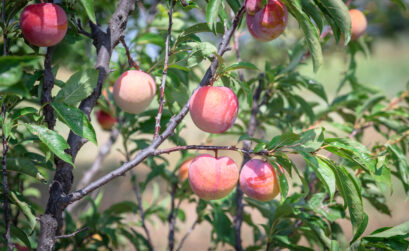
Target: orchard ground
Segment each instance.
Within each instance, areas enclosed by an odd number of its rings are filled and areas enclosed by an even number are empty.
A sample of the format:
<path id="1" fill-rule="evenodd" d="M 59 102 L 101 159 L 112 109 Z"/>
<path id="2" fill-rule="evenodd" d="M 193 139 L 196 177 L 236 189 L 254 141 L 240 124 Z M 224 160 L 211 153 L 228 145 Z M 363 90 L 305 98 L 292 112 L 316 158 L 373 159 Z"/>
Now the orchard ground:
<path id="1" fill-rule="evenodd" d="M 357 77 L 363 83 L 380 89 L 389 97 L 393 96 L 397 91 L 405 89 L 405 85 L 409 81 L 407 73 L 409 68 L 409 44 L 407 35 L 391 40 L 378 38 L 373 47 L 373 54 L 367 58 L 359 53 L 358 62 Z M 395 185 L 393 194 L 386 200 L 392 211 L 392 218 L 375 211 L 364 199 L 369 218 L 369 223 L 365 233 L 369 233 L 380 227 L 396 225 L 409 220 L 407 210 L 409 203 L 404 194 L 401 183 L 392 181 Z M 342 77 L 341 73 L 347 68 L 347 57 L 338 52 L 325 55 L 325 63 L 317 74 L 312 73 L 312 66 L 308 64 L 302 67 L 302 72 L 313 77 L 324 85 L 331 101 L 338 84 Z M 135 200 L 135 195 L 129 181 L 130 175 L 119 178 L 108 184 L 101 190 L 104 194 L 100 210 L 105 209 L 117 202 L 125 200 Z M 205 247 L 209 245 L 211 228 L 208 223 L 204 223 L 199 227 L 197 227 L 186 241 L 183 250 L 192 250 L 198 247 Z M 75 180 L 74 187 L 83 173 L 90 167 L 97 153 L 97 147 L 91 143 L 87 143 L 84 147 L 85 149 L 78 154 L 77 167 L 74 171 Z M 164 225 L 155 217 L 153 222 L 148 221 L 157 250 L 164 250 L 167 245 L 167 225 Z M 98 177 L 119 166 L 119 162 L 125 158 L 117 150 L 122 143 L 118 140 L 105 160 L 102 169 L 97 175 Z M 186 116 L 187 128 L 183 130 L 182 136 L 186 138 L 188 144 L 197 144 L 202 142 L 204 137 L 208 135 L 195 127 L 189 116 Z M 186 223 L 176 225 L 182 231 L 176 232 L 176 239 L 180 239 L 196 218 L 195 204 L 188 204 L 186 202 L 181 205 L 186 211 Z M 96 130 L 99 144 L 103 144 L 108 138 L 109 132 L 104 131 L 97 123 L 93 112 L 92 121 Z M 231 145 L 236 144 L 238 138 L 225 135 L 213 138 L 215 145 Z M 381 139 L 372 129 L 367 129 L 363 143 L 368 146 Z M 138 179 L 143 180 L 149 170 L 144 164 L 134 168 Z M 243 231 L 243 239 L 244 245 L 250 244 L 252 237 L 252 231 L 244 224 Z M 149 204 L 154 192 L 153 186 L 151 184 L 143 195 L 143 200 Z M 346 239 L 350 240 L 352 233 L 350 223 L 345 220 L 340 221 L 347 233 Z M 238 164 L 242 163 L 240 154 L 233 152 L 222 152 L 222 154 L 231 157 Z M 169 160 L 173 169 L 179 158 L 179 153 L 173 153 L 166 156 Z M 57 79 L 66 80 L 72 74 L 61 68 Z M 168 196 L 165 192 L 166 187 L 157 179 L 160 194 Z M 63 125 L 57 123 L 57 129 L 63 135 L 68 133 Z M 301 169 L 304 165 L 301 159 L 292 158 Z M 261 217 L 253 217 L 256 224 L 265 223 Z M 43 206 L 46 202 L 47 196 L 43 196 L 41 203 Z M 154 100 L 150 108 L 156 107 L 158 102 Z M 316 96 L 312 95 L 306 99 L 312 100 Z M 40 189 L 46 189 L 46 186 L 39 185 Z M 275 131 L 270 130 L 271 135 L 276 135 Z M 162 148 L 170 146 L 167 142 Z M 303 94 L 303 98 L 311 93 Z M 251 211 L 255 216 L 259 213 Z M 299 182 L 296 178 L 293 182 Z M 206 153 L 204 150 L 199 153 Z M 154 236 L 161 236 L 159 239 Z"/>

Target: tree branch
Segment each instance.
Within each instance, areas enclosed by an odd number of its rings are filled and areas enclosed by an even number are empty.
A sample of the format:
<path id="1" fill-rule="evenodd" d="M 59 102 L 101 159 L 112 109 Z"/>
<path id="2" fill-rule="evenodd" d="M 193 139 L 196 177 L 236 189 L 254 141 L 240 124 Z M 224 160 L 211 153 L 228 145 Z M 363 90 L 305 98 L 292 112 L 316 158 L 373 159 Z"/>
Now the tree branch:
<path id="1" fill-rule="evenodd" d="M 253 154 L 258 155 L 260 155 L 264 156 L 269 155 L 269 151 L 263 150 L 259 152 L 254 152 L 253 150 L 247 149 L 245 148 L 247 147 L 239 148 L 235 146 L 218 146 L 208 145 L 210 146 L 204 145 L 188 145 L 186 146 L 178 146 L 165 149 L 160 149 L 155 151 L 153 154 L 154 155 L 168 154 L 172 152 L 186 150 L 202 150 L 213 151 L 217 150 L 234 151 L 240 152 L 249 155 Z"/>
<path id="2" fill-rule="evenodd" d="M 4 31 L 3 29 L 3 56 L 7 56 L 7 35 Z M 1 17 L 3 25 L 5 26 L 7 25 L 5 21 L 5 0 L 2 0 L 2 12 Z"/>
<path id="3" fill-rule="evenodd" d="M 88 227 L 84 227 L 80 229 L 73 232 L 74 233 L 63 235 L 57 236 L 54 238 L 58 239 L 69 238 L 76 236 L 79 233 L 85 231 L 89 229 Z"/>
<path id="4" fill-rule="evenodd" d="M 176 250 L 176 251 L 180 251 L 184 243 L 190 234 L 191 234 L 195 227 L 199 222 L 199 216 L 194 222 L 187 232 L 186 233 L 181 240 L 177 249 Z"/>
<path id="5" fill-rule="evenodd" d="M 243 193 L 240 187 L 239 182 L 236 187 L 236 191 L 237 195 L 236 200 L 237 213 L 234 221 L 235 225 L 235 249 L 238 251 L 243 251 L 241 236 L 241 229 L 243 218 Z M 250 118 L 248 126 L 247 133 L 250 137 L 254 136 L 257 126 L 257 115 L 259 111 L 260 106 L 259 101 L 263 85 L 263 81 L 264 75 L 260 73 L 259 79 L 260 77 L 259 84 L 253 96 L 253 101 L 252 105 Z M 250 152 L 251 145 L 251 141 L 245 140 L 243 143 L 243 148 L 245 151 L 243 155 L 243 159 L 241 167 L 243 167 L 245 163 L 251 159 Z"/>
<path id="6" fill-rule="evenodd" d="M 65 205 L 80 200 L 88 194 L 104 185 L 117 177 L 122 175 L 140 163 L 146 158 L 153 155 L 155 151 L 167 138 L 173 134 L 175 129 L 187 114 L 189 110 L 189 100 L 177 115 L 171 118 L 164 132 L 155 139 L 152 142 L 148 147 L 138 152 L 134 158 L 120 167 L 105 175 L 82 189 L 74 192 L 65 197 L 61 204 Z M 226 48 L 234 32 L 238 25 L 240 20 L 244 13 L 244 7 L 241 7 L 234 19 L 231 27 L 228 32 L 224 34 L 218 50 L 221 57 Z M 207 85 L 214 76 L 218 65 L 218 60 L 215 56 L 210 66 L 205 74 L 199 86 Z"/>
<path id="7" fill-rule="evenodd" d="M 154 138 L 154 139 L 158 137 L 160 132 L 160 123 L 163 110 L 164 102 L 164 92 L 166 83 L 167 73 L 168 64 L 170 53 L 170 49 L 169 51 L 170 45 L 171 32 L 173 21 L 172 23 L 172 18 L 174 6 L 176 2 L 177 1 L 173 0 L 171 4 L 170 8 L 168 12 L 169 19 L 169 23 L 165 44 L 165 56 L 164 67 L 162 76 L 162 80 L 160 88 L 160 102 L 158 112 L 156 119 Z"/>
<path id="8" fill-rule="evenodd" d="M 4 196 L 3 200 L 4 210 L 5 228 L 5 232 L 4 237 L 7 243 L 8 250 L 11 251 L 15 248 L 11 240 L 10 229 L 10 210 L 8 202 L 9 200 L 8 194 L 9 195 L 8 181 L 7 164 L 6 166 L 8 147 L 4 130 L 4 127 L 6 115 L 6 111 L 5 96 L 3 96 L 3 100 L 1 110 L 1 116 L 3 121 L 2 132 L 2 144 L 3 148 L 2 157 L 2 161 L 3 183 L 3 192 Z"/>
<path id="9" fill-rule="evenodd" d="M 130 67 L 134 67 L 137 71 L 138 70 L 140 69 L 138 65 L 132 58 L 130 54 L 130 52 L 128 46 L 127 46 L 124 38 L 123 36 L 120 40 L 120 41 L 124 47 L 125 49 L 128 60 L 128 63 Z"/>
<path id="10" fill-rule="evenodd" d="M 42 94 L 41 101 L 41 105 L 45 105 L 43 108 L 43 113 L 45 117 L 45 120 L 48 126 L 48 129 L 53 130 L 54 126 L 55 126 L 56 120 L 53 108 L 51 105 L 52 99 L 52 93 L 51 93 L 54 86 L 54 78 L 52 70 L 52 55 L 54 48 L 55 47 L 47 47 L 47 50 L 44 63 L 44 74 Z"/>

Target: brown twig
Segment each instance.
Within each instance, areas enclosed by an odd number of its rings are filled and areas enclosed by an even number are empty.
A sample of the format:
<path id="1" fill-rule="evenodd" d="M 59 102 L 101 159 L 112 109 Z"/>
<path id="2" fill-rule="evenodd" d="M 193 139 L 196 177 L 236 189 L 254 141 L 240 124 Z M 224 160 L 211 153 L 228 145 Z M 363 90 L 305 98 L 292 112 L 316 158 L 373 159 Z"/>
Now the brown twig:
<path id="1" fill-rule="evenodd" d="M 183 246 L 184 243 L 189 236 L 193 231 L 195 227 L 199 222 L 199 216 L 193 223 L 189 229 L 185 234 L 181 240 L 176 250 L 176 251 L 180 251 Z"/>
<path id="2" fill-rule="evenodd" d="M 187 145 L 185 146 L 177 146 L 165 149 L 160 149 L 155 151 L 153 154 L 154 155 L 168 154 L 173 152 L 185 150 L 198 150 L 213 151 L 217 150 L 232 151 L 240 152 L 249 155 L 258 155 L 265 156 L 270 154 L 267 150 L 263 150 L 259 152 L 254 152 L 253 150 L 247 149 L 245 148 L 247 147 L 239 148 L 235 146 L 229 146 L 199 145 Z"/>
<path id="3" fill-rule="evenodd" d="M 2 157 L 2 161 L 3 183 L 3 192 L 4 196 L 3 200 L 4 208 L 5 228 L 5 232 L 4 236 L 6 240 L 7 244 L 8 250 L 11 251 L 15 248 L 11 240 L 10 229 L 10 212 L 9 203 L 8 205 L 9 200 L 8 195 L 9 195 L 8 180 L 7 166 L 6 161 L 7 163 L 7 157 L 8 147 L 4 130 L 5 119 L 6 111 L 5 96 L 2 96 L 3 100 L 1 110 L 1 116 L 3 121 L 2 132 L 2 144 L 3 148 Z"/>
<path id="4" fill-rule="evenodd" d="M 170 53 L 170 46 L 171 32 L 173 21 L 172 23 L 172 18 L 174 6 L 176 2 L 177 1 L 172 1 L 170 8 L 168 12 L 169 22 L 167 34 L 165 44 L 165 56 L 164 67 L 162 75 L 162 80 L 160 88 L 160 100 L 158 112 L 156 119 L 155 130 L 154 135 L 154 139 L 158 137 L 160 132 L 160 123 L 163 111 L 164 102 L 165 102 L 164 96 L 164 92 L 166 84 L 167 72 L 168 68 L 168 64 Z"/>
<path id="5" fill-rule="evenodd" d="M 87 195 L 105 184 L 129 171 L 148 157 L 154 155 L 155 151 L 167 138 L 173 134 L 175 129 L 187 114 L 189 110 L 189 103 L 187 102 L 176 116 L 171 118 L 166 128 L 161 135 L 154 140 L 152 142 L 148 147 L 138 152 L 132 160 L 126 163 L 83 188 L 72 193 L 66 196 L 61 201 L 62 206 L 67 205 L 83 198 Z M 244 13 L 244 7 L 241 7 L 237 13 L 228 32 L 225 33 L 219 46 L 218 54 L 222 57 L 223 52 L 226 48 Z M 209 68 L 206 72 L 199 86 L 207 85 L 216 72 L 219 63 L 217 57 L 214 57 L 212 62 Z"/>
<path id="6" fill-rule="evenodd" d="M 85 231 L 89 229 L 88 227 L 84 227 L 80 229 L 73 232 L 74 233 L 63 235 L 57 236 L 54 238 L 58 239 L 69 238 L 76 236 L 79 233 Z"/>
<path id="7" fill-rule="evenodd" d="M 169 229 L 168 240 L 168 245 L 169 251 L 173 251 L 174 245 L 174 235 L 176 219 L 175 218 L 175 198 L 177 187 L 177 183 L 173 183 L 171 189 L 171 207 L 170 212 L 168 216 Z"/>
<path id="8" fill-rule="evenodd" d="M 243 193 L 241 189 L 239 184 L 237 184 L 236 189 L 237 196 L 236 201 L 237 212 L 234 220 L 235 228 L 235 247 L 236 251 L 242 251 L 243 249 L 241 237 L 241 230 L 243 219 L 243 213 L 244 209 L 243 204 Z M 261 93 L 263 86 L 263 81 L 264 75 L 260 73 L 259 79 L 260 77 L 259 84 L 253 96 L 253 101 L 252 105 L 250 118 L 247 130 L 247 134 L 249 137 L 253 137 L 255 133 L 257 126 L 257 115 L 259 111 L 260 107 L 259 98 L 260 100 Z M 243 143 L 243 150 L 245 150 L 241 167 L 243 167 L 245 163 L 251 159 L 250 153 L 251 145 L 251 141 L 245 140 Z"/>
<path id="9" fill-rule="evenodd" d="M 43 110 L 44 117 L 49 129 L 53 131 L 54 125 L 55 127 L 56 120 L 53 108 L 51 105 L 52 99 L 52 93 L 51 93 L 54 86 L 54 76 L 52 70 L 52 55 L 54 48 L 55 47 L 48 47 L 47 50 L 44 62 L 44 72 L 43 87 L 41 101 L 41 105 L 44 105 Z"/>
<path id="10" fill-rule="evenodd" d="M 130 52 L 128 46 L 127 46 L 124 38 L 123 36 L 120 40 L 121 44 L 124 46 L 128 60 L 128 63 L 130 67 L 134 67 L 137 71 L 138 70 L 140 69 L 138 65 L 132 58 L 130 54 Z"/>

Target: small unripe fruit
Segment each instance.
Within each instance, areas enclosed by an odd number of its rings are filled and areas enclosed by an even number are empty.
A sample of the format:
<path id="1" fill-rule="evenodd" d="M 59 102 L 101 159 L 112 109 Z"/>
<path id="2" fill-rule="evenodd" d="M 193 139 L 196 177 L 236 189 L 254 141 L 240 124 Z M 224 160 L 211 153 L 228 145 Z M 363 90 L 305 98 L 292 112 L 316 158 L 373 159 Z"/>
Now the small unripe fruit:
<path id="1" fill-rule="evenodd" d="M 213 200 L 220 199 L 228 195 L 235 187 L 237 183 L 239 174 L 239 169 L 233 160 L 228 157 L 224 157 L 216 158 L 208 154 L 204 154 L 196 157 L 189 166 L 188 177 L 190 185 L 195 194 L 204 200 Z"/>
<path id="2" fill-rule="evenodd" d="M 256 39 L 263 42 L 270 41 L 276 38 L 281 35 L 284 31 L 287 25 L 288 21 L 288 13 L 287 9 L 283 3 L 279 0 L 269 0 L 269 1 L 264 7 L 264 8 L 258 11 L 253 15 L 247 15 L 246 20 L 248 29 L 252 36 Z"/>
<path id="3" fill-rule="evenodd" d="M 365 16 L 360 10 L 356 9 L 350 9 L 349 12 L 351 20 L 351 38 L 352 40 L 356 40 L 362 35 L 363 35 L 366 30 L 367 26 L 367 21 Z"/>
<path id="4" fill-rule="evenodd" d="M 240 186 L 244 193 L 251 198 L 262 201 L 267 201 L 271 200 L 276 197 L 280 190 L 275 171 L 274 170 L 270 163 L 257 159 L 252 159 L 245 164 L 242 168 L 240 175 Z"/>
<path id="5" fill-rule="evenodd" d="M 237 116 L 238 108 L 238 101 L 237 97 L 233 91 L 226 87 L 204 86 L 195 91 L 190 100 L 189 106 L 191 118 L 197 127 L 206 132 L 213 133 L 222 133 L 228 130 L 234 123 Z"/>
<path id="6" fill-rule="evenodd" d="M 184 182 L 188 177 L 188 172 L 191 162 L 192 164 L 193 159 L 192 159 L 185 161 L 181 166 L 179 169 L 178 176 L 180 182 Z"/>
<path id="7" fill-rule="evenodd" d="M 32 4 L 25 7 L 20 16 L 20 25 L 24 38 L 31 44 L 42 47 L 47 47 L 55 45 L 59 43 L 64 37 L 66 33 L 68 25 L 66 13 L 64 11 L 61 7 L 55 4 L 51 3 L 40 3 L 38 4 Z"/>
<path id="8" fill-rule="evenodd" d="M 262 0 L 246 0 L 245 5 L 246 13 L 250 15 L 255 15 L 260 9 L 261 11 L 262 5 Z"/>
<path id="9" fill-rule="evenodd" d="M 113 96 L 116 104 L 124 111 L 133 114 L 137 114 L 142 112 L 149 106 L 155 95 L 156 89 L 156 85 L 154 79 L 148 74 L 142 71 L 138 70 L 130 70 L 125 72 L 119 77 L 114 86 Z"/>
<path id="10" fill-rule="evenodd" d="M 117 123 L 117 119 L 113 117 L 108 113 L 102 110 L 100 110 L 96 112 L 96 116 L 97 120 L 101 127 L 105 130 L 111 130 L 113 126 Z"/>

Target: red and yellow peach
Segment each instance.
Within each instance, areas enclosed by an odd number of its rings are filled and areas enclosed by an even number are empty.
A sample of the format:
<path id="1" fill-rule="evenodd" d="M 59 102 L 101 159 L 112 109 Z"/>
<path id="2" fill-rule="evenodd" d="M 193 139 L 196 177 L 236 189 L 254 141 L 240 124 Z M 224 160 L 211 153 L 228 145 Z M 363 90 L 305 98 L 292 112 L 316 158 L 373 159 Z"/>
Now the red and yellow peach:
<path id="1" fill-rule="evenodd" d="M 178 173 L 178 177 L 180 182 L 184 182 L 188 177 L 188 172 L 191 162 L 192 164 L 193 159 L 192 159 L 185 161 L 180 167 Z"/>
<path id="2" fill-rule="evenodd" d="M 66 14 L 63 9 L 59 6 L 55 4 L 51 3 L 41 3 L 37 4 L 32 4 L 25 7 L 20 16 L 20 25 L 24 38 L 31 44 L 42 47 L 47 47 L 55 45 L 59 43 L 64 37 L 66 33 L 68 27 L 68 23 Z"/>
<path id="3" fill-rule="evenodd" d="M 156 84 L 153 78 L 148 74 L 142 71 L 138 70 L 130 70 L 123 73 L 117 80 L 114 86 L 113 94 L 115 102 L 123 111 L 133 114 L 137 114 L 142 112 L 149 106 L 153 99 L 155 95 L 156 91 Z"/>
<path id="4" fill-rule="evenodd" d="M 238 101 L 237 97 L 233 91 L 226 87 L 204 86 L 195 91 L 190 100 L 189 103 L 190 114 L 193 121 L 197 127 L 206 132 L 213 133 L 222 133 L 226 131 L 234 124 L 238 111 Z"/>
<path id="5" fill-rule="evenodd" d="M 213 200 L 220 199 L 228 195 L 235 187 L 237 183 L 239 174 L 239 169 L 233 160 L 228 157 L 224 157 L 216 158 L 208 154 L 202 154 L 195 158 L 190 165 L 188 173 L 188 177 L 190 185 L 195 194 L 204 200 Z"/>
<path id="6" fill-rule="evenodd" d="M 271 200 L 277 196 L 280 190 L 275 171 L 271 164 L 265 161 L 257 159 L 252 159 L 246 163 L 242 168 L 240 175 L 240 186 L 244 193 L 251 198 L 262 201 L 267 201 Z"/>
<path id="7" fill-rule="evenodd" d="M 279 0 L 269 0 L 267 4 L 261 9 L 252 14 L 257 9 L 259 5 L 253 1 L 246 1 L 246 10 L 249 9 L 246 19 L 248 29 L 252 36 L 256 39 L 260 41 L 270 41 L 276 38 L 281 35 L 284 31 L 287 25 L 288 21 L 288 13 L 287 9 L 283 3 Z"/>
<path id="8" fill-rule="evenodd" d="M 113 117 L 108 113 L 102 110 L 100 110 L 96 112 L 96 116 L 97 120 L 101 127 L 105 130 L 111 130 L 113 126 L 117 123 L 117 119 Z"/>

